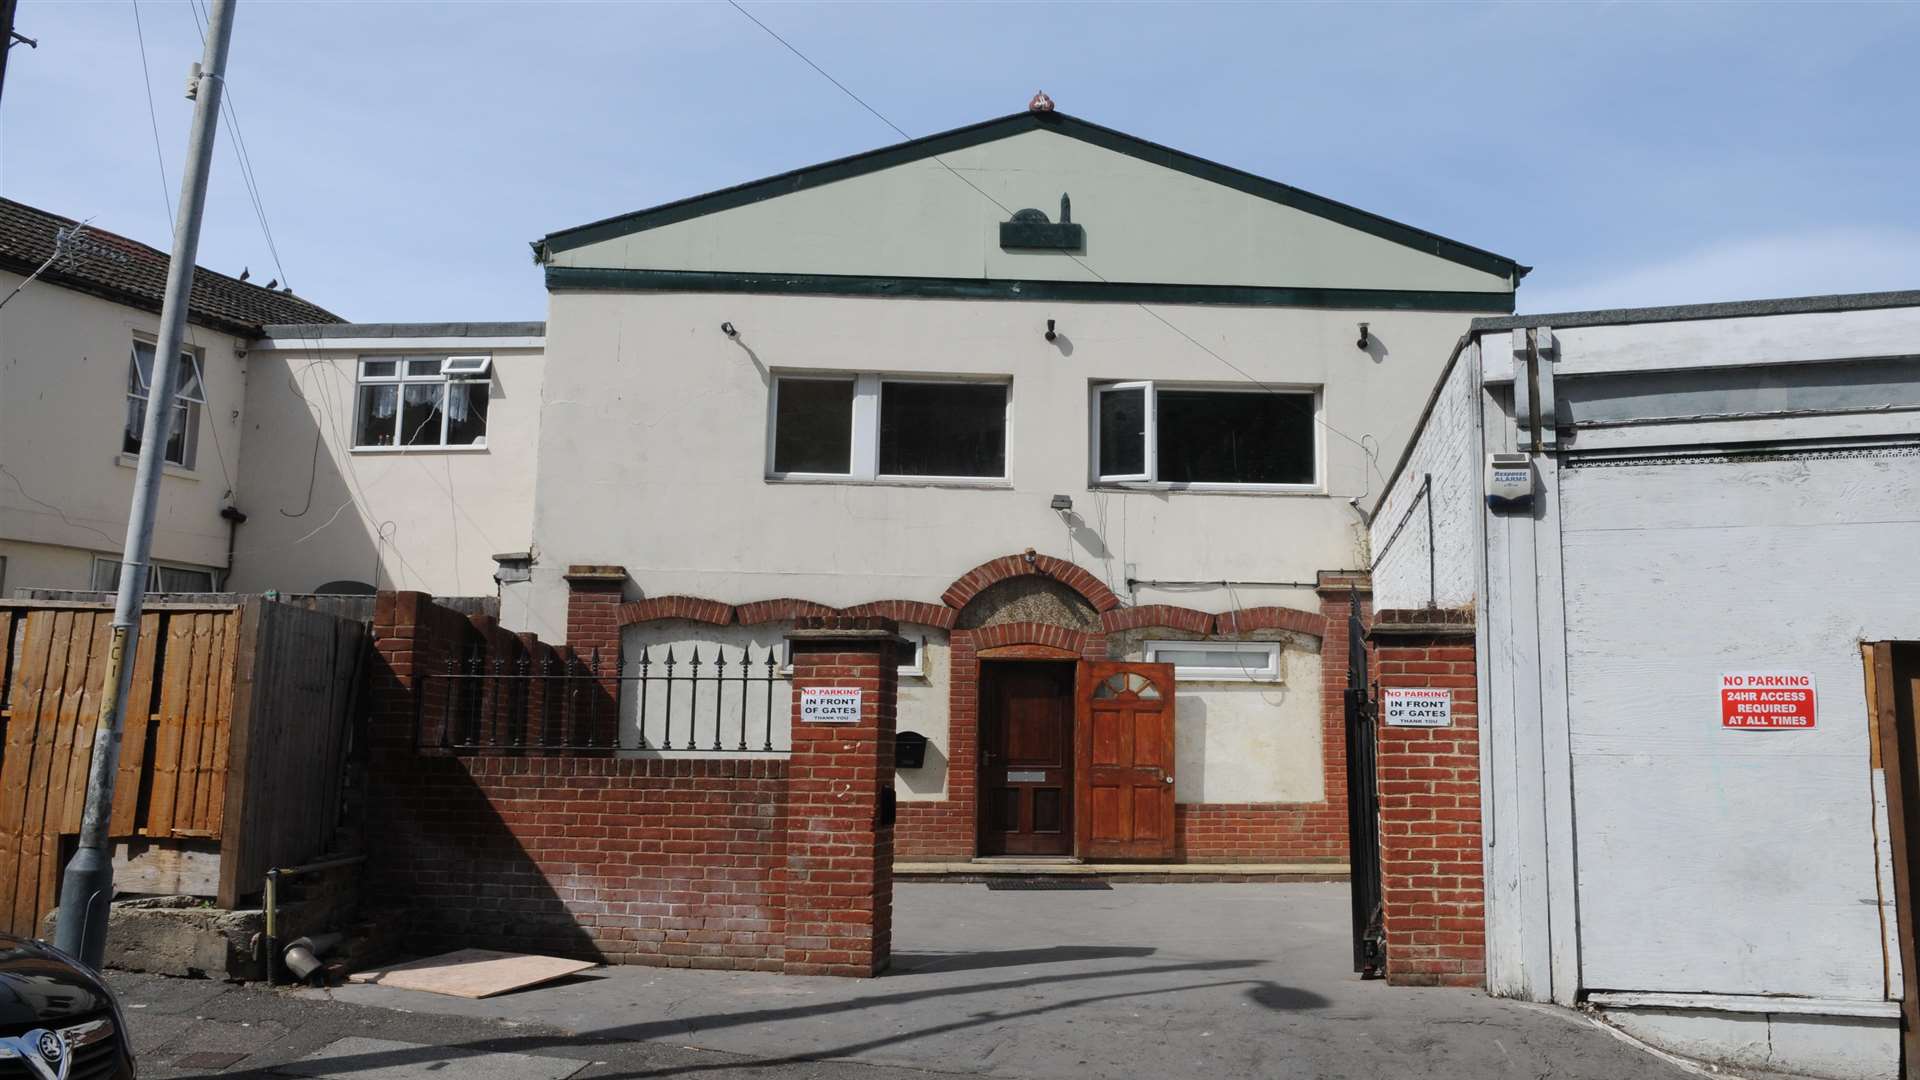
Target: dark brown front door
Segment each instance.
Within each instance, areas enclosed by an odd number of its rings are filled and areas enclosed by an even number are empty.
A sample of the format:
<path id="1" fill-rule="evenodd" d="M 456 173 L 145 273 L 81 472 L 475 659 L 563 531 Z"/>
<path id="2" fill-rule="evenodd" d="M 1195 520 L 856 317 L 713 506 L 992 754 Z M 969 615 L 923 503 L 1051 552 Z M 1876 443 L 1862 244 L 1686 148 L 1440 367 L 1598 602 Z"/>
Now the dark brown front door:
<path id="1" fill-rule="evenodd" d="M 1073 847 L 1073 694 L 1075 666 L 1069 662 L 1019 661 L 985 661 L 981 668 L 981 853 L 988 855 L 1071 855 Z"/>
<path id="2" fill-rule="evenodd" d="M 1080 815 L 1080 855 L 1088 859 L 1167 859 L 1174 855 L 1174 678 L 1171 664 L 1092 662 L 1081 665 L 1077 695 L 1079 735 L 1076 763 L 1082 777 Z"/>

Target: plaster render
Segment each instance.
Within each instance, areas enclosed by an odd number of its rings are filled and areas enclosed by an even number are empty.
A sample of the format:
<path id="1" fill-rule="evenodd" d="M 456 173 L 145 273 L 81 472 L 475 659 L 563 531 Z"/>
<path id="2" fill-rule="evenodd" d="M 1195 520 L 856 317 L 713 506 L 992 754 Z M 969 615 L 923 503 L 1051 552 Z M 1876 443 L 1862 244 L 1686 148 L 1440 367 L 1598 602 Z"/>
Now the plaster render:
<path id="1" fill-rule="evenodd" d="M 897 731 L 917 731 L 930 739 L 924 768 L 896 772 L 895 788 L 900 801 L 937 801 L 945 799 L 949 740 L 948 709 L 948 640 L 942 630 L 902 623 L 901 636 L 925 641 L 922 676 L 901 675 L 897 693 Z M 772 649 L 786 663 L 790 622 L 721 626 L 675 619 L 634 624 L 621 631 L 623 663 L 631 676 L 643 651 L 659 662 L 672 650 L 679 660 L 678 675 L 687 675 L 686 660 L 696 651 L 706 665 L 717 650 L 733 674 L 745 650 L 755 659 L 754 676 L 764 673 L 757 662 Z M 792 697 L 790 683 L 778 681 L 772 687 L 773 744 L 783 750 L 790 745 Z M 623 685 L 621 745 L 638 753 L 639 698 L 633 682 Z M 723 744 L 734 745 L 742 715 L 738 688 L 729 686 L 720 702 L 719 713 Z M 766 716 L 762 683 L 750 683 L 751 699 L 746 711 L 750 746 L 758 748 Z M 697 744 L 710 745 L 714 731 L 711 684 L 701 685 L 701 711 L 694 714 L 693 737 Z M 658 685 L 649 688 L 649 734 L 658 742 L 666 701 Z M 687 739 L 688 700 L 684 683 L 674 696 L 676 743 Z M 711 753 L 668 751 L 647 754 L 666 757 L 712 757 Z M 660 675 L 664 668 L 656 663 L 649 675 Z"/>
<path id="2" fill-rule="evenodd" d="M 1302 495 L 1093 488 L 1088 481 L 1089 385 L 1095 381 L 1150 378 L 1245 388 L 1247 380 L 1135 305 L 556 291 L 551 299 L 534 535 L 540 558 L 531 587 L 516 587 L 502 614 L 553 641 L 565 637 L 564 566 L 578 562 L 623 564 L 648 595 L 688 594 L 734 603 L 788 594 L 839 607 L 889 597 L 933 602 L 966 569 L 1027 547 L 1076 561 L 1130 602 L 1165 602 L 1213 610 L 1267 604 L 1315 609 L 1311 586 L 1126 588 L 1127 577 L 1203 582 L 1311 582 L 1318 570 L 1356 566 L 1362 544 L 1358 515 L 1346 500 L 1377 489 L 1466 317 L 1440 313 L 1166 306 L 1155 310 L 1263 383 L 1323 386 L 1323 420 L 1342 435 L 1321 432 L 1323 491 Z M 1009 479 L 967 486 L 773 482 L 765 478 L 769 378 L 774 371 L 851 371 L 1011 376 Z M 1374 351 L 1354 347 L 1355 322 L 1370 320 Z M 1053 494 L 1069 494 L 1075 507 L 1066 519 L 1048 508 Z M 1046 319 L 1056 318 L 1061 341 L 1043 339 Z M 718 328 L 730 320 L 741 334 L 731 341 Z"/>
<path id="3" fill-rule="evenodd" d="M 494 554 L 529 548 L 544 356 L 537 348 L 467 350 L 455 343 L 412 353 L 487 352 L 494 358 L 485 448 L 354 451 L 353 422 L 359 354 L 391 355 L 409 350 L 320 348 L 323 338 L 310 346 L 257 351 L 251 357 L 239 495 L 250 520 L 239 529 L 233 580 L 236 589 L 304 592 L 335 580 L 361 581 L 385 589 L 415 589 L 438 595 L 493 595 Z"/>
<path id="4" fill-rule="evenodd" d="M 136 470 L 122 454 L 129 358 L 135 338 L 155 339 L 159 328 L 158 315 L 40 281 L 16 295 L 0 315 L 0 463 L 11 476 L 0 476 L 0 537 L 19 546 L 8 552 L 8 587 L 89 588 L 93 554 L 120 557 Z M 225 567 L 228 529 L 219 514 L 237 480 L 247 371 L 236 349 L 246 342 L 189 322 L 185 344 L 200 352 L 207 402 L 201 409 L 196 460 L 193 469 L 167 468 L 161 481 L 153 544 L 155 560 L 216 568 Z M 10 292 L 23 278 L 0 272 L 0 296 Z"/>
<path id="5" fill-rule="evenodd" d="M 1049 130 L 1035 130 L 922 160 L 556 253 L 555 266 L 1009 279 L 1511 292 L 1510 281 L 1317 216 Z M 1062 192 L 1071 195 L 1073 221 L 1086 227 L 1086 247 L 1078 256 L 1000 249 L 997 224 L 1022 208 L 1038 208 L 1057 221 Z"/>

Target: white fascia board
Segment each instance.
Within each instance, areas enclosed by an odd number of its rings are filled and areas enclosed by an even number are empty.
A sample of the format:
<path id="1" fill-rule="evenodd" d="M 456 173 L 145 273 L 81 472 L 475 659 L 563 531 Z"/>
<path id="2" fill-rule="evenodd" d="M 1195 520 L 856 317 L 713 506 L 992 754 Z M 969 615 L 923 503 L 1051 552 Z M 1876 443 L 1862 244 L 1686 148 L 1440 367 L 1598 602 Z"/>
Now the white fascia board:
<path id="1" fill-rule="evenodd" d="M 1901 1015 L 1901 1004 L 1895 1001 L 1693 993 L 1603 991 L 1589 993 L 1587 1000 L 1600 1008 L 1646 1008 L 1788 1015 L 1857 1017 L 1898 1020 Z"/>
<path id="2" fill-rule="evenodd" d="M 452 337 L 410 338 L 312 338 L 289 337 L 256 339 L 249 346 L 251 351 L 322 352 L 341 351 L 364 352 L 429 351 L 468 352 L 480 349 L 544 349 L 544 337 Z"/>
<path id="3" fill-rule="evenodd" d="M 1554 330 L 1556 377 L 1614 373 L 1645 373 L 1846 361 L 1887 357 L 1920 356 L 1920 307 L 1789 314 L 1564 328 Z M 1510 349 L 1500 347 L 1514 331 L 1488 329 L 1477 334 L 1483 345 L 1483 380 L 1489 384 L 1513 381 L 1517 365 Z"/>

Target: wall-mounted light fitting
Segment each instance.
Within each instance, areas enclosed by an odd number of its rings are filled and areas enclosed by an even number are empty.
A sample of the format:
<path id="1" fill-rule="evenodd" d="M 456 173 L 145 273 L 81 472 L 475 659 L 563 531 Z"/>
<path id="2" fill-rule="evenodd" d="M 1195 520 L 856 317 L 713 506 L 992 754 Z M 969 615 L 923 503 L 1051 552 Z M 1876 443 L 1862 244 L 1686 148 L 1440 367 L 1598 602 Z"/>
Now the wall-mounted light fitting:
<path id="1" fill-rule="evenodd" d="M 1072 511 L 1073 503 L 1071 497 L 1064 494 L 1056 494 L 1051 497 L 1050 508 L 1055 511 L 1065 513 Z"/>
<path id="2" fill-rule="evenodd" d="M 1057 336 L 1055 327 L 1056 321 L 1050 318 L 1046 323 L 1045 339 L 1050 342 L 1055 341 Z"/>
<path id="3" fill-rule="evenodd" d="M 730 321 L 722 322 L 721 329 L 723 334 L 730 338 L 738 338 L 738 332 L 734 326 Z"/>
<path id="4" fill-rule="evenodd" d="M 1363 351 L 1369 350 L 1370 342 L 1369 324 L 1361 321 L 1358 325 L 1359 336 L 1355 346 Z"/>

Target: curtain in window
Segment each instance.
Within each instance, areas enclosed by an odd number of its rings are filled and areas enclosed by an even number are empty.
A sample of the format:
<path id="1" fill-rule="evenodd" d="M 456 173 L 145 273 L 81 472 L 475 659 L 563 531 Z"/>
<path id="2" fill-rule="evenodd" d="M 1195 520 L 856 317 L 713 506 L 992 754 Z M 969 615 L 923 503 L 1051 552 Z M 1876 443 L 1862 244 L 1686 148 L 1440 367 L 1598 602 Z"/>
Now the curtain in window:
<path id="1" fill-rule="evenodd" d="M 394 416 L 398 406 L 398 397 L 395 386 L 387 385 L 366 388 L 373 391 L 373 407 L 372 414 L 376 419 L 387 420 Z"/>

